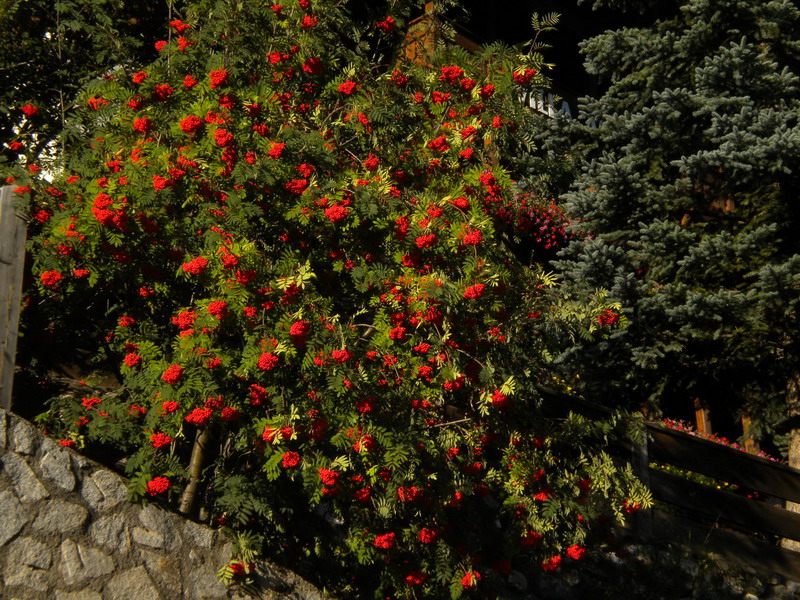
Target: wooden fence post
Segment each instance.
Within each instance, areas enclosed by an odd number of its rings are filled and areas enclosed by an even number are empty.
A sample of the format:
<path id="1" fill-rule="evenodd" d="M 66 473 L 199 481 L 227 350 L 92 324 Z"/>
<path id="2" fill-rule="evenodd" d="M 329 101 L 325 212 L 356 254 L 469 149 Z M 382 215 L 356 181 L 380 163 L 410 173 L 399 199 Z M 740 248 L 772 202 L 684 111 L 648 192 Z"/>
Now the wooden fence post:
<path id="1" fill-rule="evenodd" d="M 632 467 L 635 474 L 649 491 L 651 488 L 649 466 L 648 431 L 646 430 L 643 435 L 642 443 L 638 445 L 633 445 L 632 452 Z M 642 536 L 647 537 L 652 536 L 653 528 L 653 508 L 646 508 L 637 512 L 635 518 L 635 525 L 636 529 Z"/>
<path id="2" fill-rule="evenodd" d="M 14 208 L 15 195 L 12 186 L 0 187 L 0 408 L 10 411 L 11 403 L 22 289 L 24 262 L 24 251 L 26 236 L 26 225 L 23 219 L 16 215 Z"/>
<path id="3" fill-rule="evenodd" d="M 750 434 L 750 430 L 752 423 L 749 413 L 746 410 L 741 417 L 741 421 L 744 439 L 744 446 L 747 452 L 752 453 L 758 453 L 760 449 L 758 442 Z"/>
<path id="4" fill-rule="evenodd" d="M 699 398 L 695 398 L 693 402 L 694 403 L 695 417 L 695 423 L 697 431 L 702 434 L 709 435 L 713 434 L 712 426 L 711 425 L 710 412 L 707 407 L 705 407 Z"/>

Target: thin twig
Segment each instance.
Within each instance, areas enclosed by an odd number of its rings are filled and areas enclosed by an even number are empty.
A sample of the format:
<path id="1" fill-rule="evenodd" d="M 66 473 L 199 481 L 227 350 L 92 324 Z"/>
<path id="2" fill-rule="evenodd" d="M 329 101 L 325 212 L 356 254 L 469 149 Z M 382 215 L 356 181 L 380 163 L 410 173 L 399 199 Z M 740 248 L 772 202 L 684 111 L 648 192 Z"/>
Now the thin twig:
<path id="1" fill-rule="evenodd" d="M 442 427 L 468 422 L 474 420 L 471 418 L 464 418 L 464 419 L 433 425 L 433 427 Z"/>

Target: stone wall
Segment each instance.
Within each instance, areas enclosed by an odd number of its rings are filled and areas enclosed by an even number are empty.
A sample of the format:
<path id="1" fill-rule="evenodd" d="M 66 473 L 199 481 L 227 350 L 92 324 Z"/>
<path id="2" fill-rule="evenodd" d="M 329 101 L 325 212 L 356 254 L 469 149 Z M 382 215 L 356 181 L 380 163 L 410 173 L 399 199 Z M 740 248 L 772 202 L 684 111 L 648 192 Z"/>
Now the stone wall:
<path id="1" fill-rule="evenodd" d="M 0 598 L 11 600 L 190 600 L 246 598 L 242 592 L 229 589 L 217 580 L 216 572 L 230 561 L 230 545 L 218 532 L 166 511 L 153 504 L 143 507 L 127 502 L 127 482 L 117 474 L 45 437 L 31 424 L 16 415 L 0 410 Z M 322 594 L 295 574 L 266 563 L 259 563 L 255 578 L 258 599 L 324 600 Z"/>

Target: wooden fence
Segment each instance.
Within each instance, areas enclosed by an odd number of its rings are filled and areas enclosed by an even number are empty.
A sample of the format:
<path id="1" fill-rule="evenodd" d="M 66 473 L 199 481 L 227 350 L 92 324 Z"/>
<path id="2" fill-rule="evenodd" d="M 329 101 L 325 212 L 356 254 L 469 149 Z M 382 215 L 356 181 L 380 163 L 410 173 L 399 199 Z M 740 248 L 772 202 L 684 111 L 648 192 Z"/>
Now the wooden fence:
<path id="1" fill-rule="evenodd" d="M 11 402 L 20 309 L 22 284 L 24 265 L 24 249 L 26 234 L 26 224 L 14 211 L 14 189 L 11 185 L 0 188 L 0 407 L 10 410 Z"/>
<path id="2" fill-rule="evenodd" d="M 650 422 L 646 426 L 646 441 L 642 446 L 616 448 L 616 454 L 632 462 L 637 475 L 649 488 L 653 496 L 666 510 L 650 509 L 637 516 L 634 534 L 638 537 L 683 543 L 714 551 L 728 560 L 743 563 L 768 573 L 776 573 L 800 581 L 800 553 L 780 547 L 780 539 L 800 541 L 800 514 L 783 508 L 786 501 L 800 503 L 800 470 Z M 539 389 L 549 404 L 590 417 L 601 418 L 610 414 L 605 408 L 568 395 L 545 388 Z M 758 496 L 752 498 L 690 480 L 667 472 L 658 465 L 667 465 L 757 492 Z"/>

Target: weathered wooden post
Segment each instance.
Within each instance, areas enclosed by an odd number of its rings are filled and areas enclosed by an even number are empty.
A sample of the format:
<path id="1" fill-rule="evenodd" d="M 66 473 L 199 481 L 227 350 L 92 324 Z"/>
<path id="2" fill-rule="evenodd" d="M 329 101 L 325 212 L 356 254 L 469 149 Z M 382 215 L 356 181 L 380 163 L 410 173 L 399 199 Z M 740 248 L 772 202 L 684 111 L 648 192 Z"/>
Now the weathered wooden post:
<path id="1" fill-rule="evenodd" d="M 15 195 L 13 186 L 5 186 L 0 189 L 0 407 L 7 410 L 11 408 L 12 392 L 21 301 L 24 261 L 24 250 L 26 235 L 26 223 L 15 213 L 14 206 Z"/>
<path id="2" fill-rule="evenodd" d="M 695 421 L 695 425 L 698 432 L 707 436 L 711 435 L 713 433 L 710 416 L 710 411 L 703 403 L 700 398 L 695 398 L 694 401 Z"/>
<path id="3" fill-rule="evenodd" d="M 634 444 L 632 450 L 632 467 L 635 474 L 648 489 L 651 489 L 649 465 L 649 447 L 648 432 L 644 431 L 641 444 Z M 653 512 L 652 507 L 638 511 L 635 517 L 635 527 L 639 534 L 647 538 L 651 537 L 653 533 Z"/>

